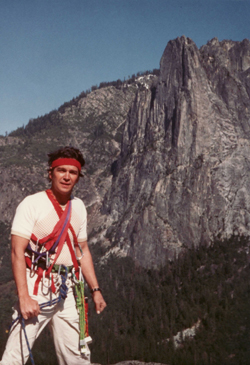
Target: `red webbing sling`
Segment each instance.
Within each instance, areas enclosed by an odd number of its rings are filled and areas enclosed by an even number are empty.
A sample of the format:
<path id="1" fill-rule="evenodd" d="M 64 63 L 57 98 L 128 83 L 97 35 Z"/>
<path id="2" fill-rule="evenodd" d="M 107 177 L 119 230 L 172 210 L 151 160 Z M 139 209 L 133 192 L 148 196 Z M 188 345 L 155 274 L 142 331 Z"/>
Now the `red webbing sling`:
<path id="1" fill-rule="evenodd" d="M 65 242 L 67 243 L 71 256 L 72 261 L 75 269 L 75 274 L 78 279 L 79 275 L 79 269 L 78 264 L 75 253 L 73 249 L 71 241 L 68 232 L 69 228 L 73 236 L 75 248 L 78 246 L 77 238 L 73 228 L 70 223 L 71 213 L 72 212 L 68 210 L 71 208 L 70 200 L 67 204 L 65 210 L 62 209 L 51 190 L 46 191 L 48 197 L 52 203 L 58 215 L 59 219 L 52 232 L 52 233 L 40 240 L 38 244 L 43 245 L 50 255 L 50 251 L 57 240 L 59 239 L 59 243 L 57 244 L 57 248 L 55 256 L 53 263 L 46 271 L 46 276 L 49 277 L 54 264 L 55 264 Z M 44 270 L 39 266 L 37 272 L 38 276 L 35 283 L 33 295 L 37 295 L 38 291 L 38 285 L 42 278 Z M 30 268 L 33 263 L 29 257 L 26 257 L 26 262 Z M 30 239 L 34 242 L 38 241 L 37 237 L 33 233 Z M 52 283 L 51 288 L 54 293 L 55 291 L 55 287 L 52 276 Z"/>
<path id="2" fill-rule="evenodd" d="M 73 249 L 72 244 L 70 240 L 69 234 L 67 232 L 66 240 L 69 250 L 71 254 L 71 258 L 75 269 L 75 273 L 78 280 L 79 272 L 79 268 L 75 253 Z M 60 218 L 64 212 L 62 208 L 59 204 L 51 190 L 46 190 L 46 192 L 54 207 L 59 217 Z M 78 247 L 78 243 L 76 235 L 74 230 L 71 224 L 69 219 L 69 228 L 72 234 L 75 248 L 76 247 Z M 57 250 L 57 255 L 54 261 L 54 264 L 59 255 Z M 52 270 L 52 266 L 51 268 L 50 272 Z"/>

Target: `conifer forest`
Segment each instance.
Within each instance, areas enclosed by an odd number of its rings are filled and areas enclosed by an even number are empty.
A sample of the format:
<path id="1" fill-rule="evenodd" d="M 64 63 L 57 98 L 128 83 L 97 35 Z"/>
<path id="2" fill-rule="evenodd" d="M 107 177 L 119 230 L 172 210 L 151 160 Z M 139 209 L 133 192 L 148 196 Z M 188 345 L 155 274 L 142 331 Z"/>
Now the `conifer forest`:
<path id="1" fill-rule="evenodd" d="M 60 146 L 78 146 L 86 159 L 84 177 L 75 188 L 76 196 L 83 200 L 88 212 L 88 240 L 98 280 L 107 304 L 106 310 L 97 316 L 88 287 L 85 293 L 89 299 L 89 332 L 94 342 L 90 345 L 92 363 L 106 365 L 135 360 L 143 362 L 171 365 L 250 365 L 250 182 L 250 42 L 247 38 L 241 42 L 214 38 L 199 49 L 190 38 L 183 36 L 168 42 L 160 61 L 160 69 L 135 74 L 123 81 L 105 82 L 94 86 L 46 115 L 30 120 L 28 124 L 5 136 L 0 136 L 0 162 L 2 167 L 0 268 L 0 357 L 3 353 L 11 323 L 12 307 L 17 299 L 10 258 L 10 222 L 14 214 L 14 207 L 26 196 L 45 189 L 47 176 L 47 153 Z M 40 335 L 32 351 L 36 365 L 58 365 L 49 326 Z"/>
<path id="2" fill-rule="evenodd" d="M 167 262 L 165 266 L 157 269 L 146 269 L 139 266 L 130 258 L 109 257 L 105 263 L 96 263 L 102 252 L 97 244 L 91 247 L 99 282 L 108 305 L 105 311 L 99 316 L 95 314 L 91 296 L 86 289 L 89 300 L 89 330 L 93 340 L 91 347 L 92 355 L 92 362 L 105 365 L 127 360 L 136 360 L 176 365 L 211 364 L 248 364 L 250 356 L 250 287 L 249 246 L 248 239 L 234 237 L 229 240 L 219 240 L 209 247 L 204 246 L 187 250 L 183 254 L 171 261 Z M 9 260 L 5 260 L 6 264 L 5 268 L 6 278 L 1 274 L 0 309 L 0 351 L 3 352 L 11 321 L 12 305 L 16 299 L 14 281 L 10 280 L 11 270 Z M 57 364 L 50 328 L 46 328 L 33 348 L 33 354 L 36 365 L 49 364 Z M 197 324 L 196 334 L 190 338 L 182 338 L 183 331 Z M 178 345 L 174 337 L 179 332 L 182 340 Z M 0 249 L 7 250 L 7 246 Z M 5 233 L 7 239 L 7 229 Z"/>

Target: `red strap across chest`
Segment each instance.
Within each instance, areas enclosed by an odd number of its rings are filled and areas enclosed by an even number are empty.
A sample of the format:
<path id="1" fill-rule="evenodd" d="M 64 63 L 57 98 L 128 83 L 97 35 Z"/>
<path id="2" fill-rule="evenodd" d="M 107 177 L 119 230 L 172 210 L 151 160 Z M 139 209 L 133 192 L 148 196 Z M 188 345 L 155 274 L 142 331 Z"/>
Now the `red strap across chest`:
<path id="1" fill-rule="evenodd" d="M 52 232 L 47 236 L 40 240 L 39 239 L 39 244 L 44 244 L 45 248 L 49 251 L 52 246 L 61 233 L 63 229 L 68 212 L 69 206 L 69 201 L 64 211 L 63 209 L 62 209 L 51 190 L 46 190 L 47 195 L 54 207 L 58 215 L 59 219 Z M 75 274 L 78 280 L 79 276 L 79 267 L 74 250 L 73 249 L 71 241 L 68 232 L 68 228 L 71 232 L 73 237 L 75 247 L 79 246 L 78 245 L 77 238 L 74 230 L 71 224 L 69 219 L 58 244 L 55 256 L 53 263 L 46 272 L 46 276 L 49 276 L 54 265 L 62 249 L 64 243 L 66 242 L 70 252 L 72 261 L 75 269 Z M 40 270 L 38 277 L 35 284 L 34 291 L 34 295 L 37 295 L 38 289 L 38 285 L 41 280 L 42 271 Z M 35 242 L 37 241 L 37 237 L 32 233 L 31 239 Z"/>
<path id="2" fill-rule="evenodd" d="M 52 203 L 59 217 L 60 218 L 64 213 L 63 209 L 62 208 L 59 204 L 54 195 L 50 189 L 49 188 L 46 192 L 48 197 Z M 66 241 L 70 252 L 73 264 L 75 268 L 75 271 L 78 278 L 79 267 L 78 269 L 78 264 L 75 253 L 72 246 L 68 232 L 66 236 Z M 78 245 L 77 238 L 73 228 L 71 224 L 69 222 L 69 228 L 73 236 L 74 244 L 76 248 Z M 55 263 L 60 253 L 59 248 L 58 248 L 54 262 Z M 48 274 L 51 272 L 52 268 L 52 265 L 47 272 Z"/>
<path id="3" fill-rule="evenodd" d="M 46 192 L 48 197 L 52 203 L 59 217 L 59 219 L 62 215 L 66 210 L 67 209 L 63 210 L 62 208 L 59 204 L 54 195 L 50 189 L 49 188 Z M 72 234 L 74 242 L 75 247 L 79 246 L 78 245 L 77 238 L 74 230 L 71 224 L 70 223 L 69 228 Z"/>

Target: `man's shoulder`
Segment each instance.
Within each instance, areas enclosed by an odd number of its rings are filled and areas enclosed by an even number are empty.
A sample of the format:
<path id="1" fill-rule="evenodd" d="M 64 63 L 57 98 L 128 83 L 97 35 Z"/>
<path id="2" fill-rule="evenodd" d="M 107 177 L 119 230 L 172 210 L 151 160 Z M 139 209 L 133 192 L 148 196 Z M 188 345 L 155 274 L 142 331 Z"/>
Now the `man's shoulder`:
<path id="1" fill-rule="evenodd" d="M 43 198 L 46 196 L 47 196 L 46 191 L 40 191 L 38 192 L 27 196 L 26 198 L 36 199 Z"/>
<path id="2" fill-rule="evenodd" d="M 73 204 L 80 205 L 78 206 L 82 205 L 80 206 L 85 206 L 83 201 L 81 201 L 83 200 L 77 197 L 73 196 L 72 199 Z"/>
<path id="3" fill-rule="evenodd" d="M 34 194 L 29 195 L 24 198 L 19 205 L 33 205 L 41 204 L 42 201 L 43 203 L 46 198 L 46 193 L 45 191 L 41 191 Z"/>
<path id="4" fill-rule="evenodd" d="M 82 199 L 78 198 L 74 196 L 73 197 L 72 202 L 73 206 L 72 204 L 73 208 L 79 209 L 82 210 L 84 210 L 85 212 L 86 208 L 84 202 L 83 203 Z"/>

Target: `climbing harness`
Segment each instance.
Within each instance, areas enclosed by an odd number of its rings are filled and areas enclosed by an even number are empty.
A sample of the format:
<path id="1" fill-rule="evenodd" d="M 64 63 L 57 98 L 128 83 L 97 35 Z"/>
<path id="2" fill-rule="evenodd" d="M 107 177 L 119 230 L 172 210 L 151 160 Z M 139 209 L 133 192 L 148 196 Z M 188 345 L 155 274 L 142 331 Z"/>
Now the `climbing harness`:
<path id="1" fill-rule="evenodd" d="M 56 298 L 52 300 L 42 303 L 38 306 L 42 309 L 49 306 L 52 306 L 58 303 L 62 300 L 65 300 L 67 296 L 68 288 L 66 284 L 66 283 L 68 276 L 68 270 L 66 266 L 62 265 L 61 265 L 63 269 L 64 273 L 60 274 L 62 282 L 60 286 L 59 292 L 59 296 Z M 12 323 L 10 327 L 10 331 L 12 329 L 14 324 L 20 321 L 24 334 L 30 358 L 32 365 L 35 365 L 34 359 L 32 353 L 29 343 L 25 327 L 25 321 L 22 315 L 20 314 Z"/>
<path id="2" fill-rule="evenodd" d="M 40 282 L 43 276 L 50 277 L 50 274 L 62 249 L 66 240 L 66 242 L 70 252 L 75 272 L 76 277 L 79 278 L 79 268 L 77 260 L 81 259 L 83 255 L 81 247 L 78 243 L 76 235 L 70 222 L 72 206 L 71 198 L 67 204 L 64 211 L 49 188 L 46 192 L 58 215 L 59 219 L 52 232 L 47 236 L 39 240 L 33 233 L 31 236 L 31 240 L 35 245 L 35 250 L 31 248 L 30 242 L 27 247 L 25 258 L 27 266 L 31 269 L 30 273 L 31 277 L 36 272 L 38 276 L 34 286 L 33 294 L 37 296 L 39 282 Z M 73 247 L 69 236 L 68 230 L 70 230 L 73 237 L 74 246 Z M 52 276 L 51 289 L 54 293 L 56 289 Z M 79 248 L 82 256 L 77 258 L 76 252 L 76 248 Z M 52 265 L 50 263 L 50 256 L 55 255 Z M 44 269 L 47 272 L 44 274 Z"/>
<path id="3" fill-rule="evenodd" d="M 38 291 L 38 287 L 41 280 L 46 288 L 43 280 L 45 277 L 49 279 L 50 285 L 46 287 L 50 288 L 54 294 L 56 290 L 52 273 L 57 272 L 61 279 L 61 283 L 59 291 L 59 295 L 56 299 L 40 304 L 40 309 L 57 304 L 66 298 L 68 289 L 66 283 L 68 277 L 68 273 L 71 271 L 74 284 L 74 291 L 76 302 L 76 306 L 79 313 L 80 335 L 80 348 L 81 354 L 89 355 L 89 350 L 87 345 L 93 341 L 88 333 L 88 320 L 87 316 L 88 312 L 87 301 L 84 297 L 84 283 L 82 280 L 82 274 L 77 261 L 83 257 L 83 253 L 81 247 L 78 243 L 76 235 L 70 222 L 72 206 L 71 198 L 67 204 L 64 211 L 54 196 L 51 190 L 46 190 L 47 195 L 54 207 L 58 215 L 59 219 L 52 232 L 47 236 L 40 240 L 32 233 L 31 240 L 35 245 L 35 251 L 28 243 L 25 256 L 26 264 L 30 269 L 31 278 L 36 272 L 37 278 L 34 287 L 33 295 L 37 295 Z M 65 242 L 66 242 L 70 252 L 73 264 L 70 268 L 63 265 L 57 265 L 56 261 L 62 249 Z M 26 332 L 24 319 L 21 314 L 11 323 L 11 329 L 16 321 L 20 320 L 25 337 L 32 365 L 35 364 L 29 344 Z M 68 231 L 69 229 L 73 237 L 74 246 L 72 245 Z M 77 257 L 76 250 L 77 246 L 81 253 L 81 257 Z M 50 262 L 50 256 L 55 255 L 52 265 Z"/>

